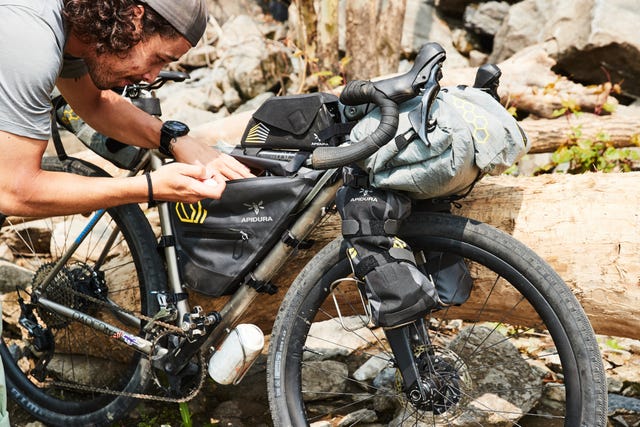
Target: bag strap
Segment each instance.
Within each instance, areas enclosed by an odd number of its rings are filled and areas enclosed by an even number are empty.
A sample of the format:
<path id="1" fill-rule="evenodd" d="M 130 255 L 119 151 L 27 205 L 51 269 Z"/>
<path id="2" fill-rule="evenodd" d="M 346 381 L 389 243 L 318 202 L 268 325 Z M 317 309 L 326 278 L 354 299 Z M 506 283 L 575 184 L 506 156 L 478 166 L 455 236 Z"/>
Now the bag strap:
<path id="1" fill-rule="evenodd" d="M 349 134 L 357 122 L 348 122 L 344 123 L 335 123 L 328 127 L 318 132 L 318 136 L 321 141 L 326 141 L 332 138 L 337 136 L 341 136 Z"/>
<path id="2" fill-rule="evenodd" d="M 52 99 L 51 118 L 51 132 L 52 138 L 58 159 L 61 161 L 67 160 L 69 156 L 67 154 L 62 143 L 58 127 L 56 112 L 59 107 L 66 102 L 63 97 L 59 95 Z"/>

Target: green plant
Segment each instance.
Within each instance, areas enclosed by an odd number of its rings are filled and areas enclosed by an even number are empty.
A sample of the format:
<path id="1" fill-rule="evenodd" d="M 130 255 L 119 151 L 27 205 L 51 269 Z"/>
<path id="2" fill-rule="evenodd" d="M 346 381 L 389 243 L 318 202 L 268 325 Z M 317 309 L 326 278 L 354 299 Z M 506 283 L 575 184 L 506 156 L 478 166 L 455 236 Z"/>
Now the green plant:
<path id="1" fill-rule="evenodd" d="M 192 427 L 193 425 L 191 418 L 191 415 L 190 410 L 187 403 L 185 402 L 180 402 L 179 406 L 180 410 L 180 412 L 183 424 L 184 427 Z"/>
<path id="2" fill-rule="evenodd" d="M 579 174 L 591 171 L 610 172 L 626 172 L 638 169 L 635 163 L 640 159 L 640 153 L 632 148 L 616 148 L 610 142 L 609 136 L 602 131 L 593 137 L 583 135 L 581 126 L 575 126 L 566 143 L 559 147 L 553 154 L 550 162 L 546 165 L 539 168 L 535 173 L 537 175 L 545 173 L 562 172 L 573 174 Z"/>

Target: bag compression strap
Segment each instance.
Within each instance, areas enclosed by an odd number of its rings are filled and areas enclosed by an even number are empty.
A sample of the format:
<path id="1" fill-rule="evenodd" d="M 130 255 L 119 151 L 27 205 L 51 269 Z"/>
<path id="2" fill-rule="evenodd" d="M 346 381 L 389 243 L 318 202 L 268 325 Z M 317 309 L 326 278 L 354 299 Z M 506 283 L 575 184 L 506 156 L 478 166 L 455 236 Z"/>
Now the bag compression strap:
<path id="1" fill-rule="evenodd" d="M 65 102 L 62 96 L 57 96 L 52 100 L 51 119 L 51 130 L 52 138 L 57 155 L 57 156 L 60 161 L 64 161 L 68 159 L 68 156 L 63 146 L 58 128 L 58 123 L 56 118 L 56 114 L 57 108 L 61 106 L 61 104 Z"/>

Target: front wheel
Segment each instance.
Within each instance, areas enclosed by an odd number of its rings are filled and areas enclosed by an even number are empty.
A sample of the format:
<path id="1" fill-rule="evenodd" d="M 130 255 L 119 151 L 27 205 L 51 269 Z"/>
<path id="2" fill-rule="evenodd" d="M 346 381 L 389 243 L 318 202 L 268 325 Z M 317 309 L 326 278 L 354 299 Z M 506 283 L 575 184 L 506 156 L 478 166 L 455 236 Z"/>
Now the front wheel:
<path id="1" fill-rule="evenodd" d="M 402 379 L 383 331 L 370 325 L 347 260 L 340 253 L 340 242 L 336 241 L 324 248 L 302 271 L 285 297 L 273 329 L 268 365 L 268 389 L 272 415 L 276 426 L 388 425 L 393 426 L 581 426 L 598 427 L 606 425 L 606 385 L 603 366 L 593 330 L 579 303 L 564 282 L 542 259 L 511 237 L 485 224 L 447 214 L 423 213 L 412 216 L 400 235 L 414 250 L 438 255 L 430 258 L 449 263 L 457 256 L 474 282 L 471 296 L 463 305 L 440 309 L 411 326 L 418 338 L 426 330 L 425 338 L 414 342 L 412 348 L 422 381 L 430 391 L 430 399 L 417 404 L 405 393 Z M 451 280 L 446 274 L 446 265 L 429 265 L 431 280 Z"/>

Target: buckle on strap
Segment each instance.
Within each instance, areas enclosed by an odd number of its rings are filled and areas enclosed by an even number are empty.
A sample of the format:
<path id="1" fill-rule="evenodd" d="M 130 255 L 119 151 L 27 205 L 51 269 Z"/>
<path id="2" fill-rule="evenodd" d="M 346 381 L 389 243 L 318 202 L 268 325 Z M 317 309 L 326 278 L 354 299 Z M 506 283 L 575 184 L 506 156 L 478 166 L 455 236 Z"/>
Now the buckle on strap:
<path id="1" fill-rule="evenodd" d="M 344 167 L 342 173 L 343 181 L 344 185 L 354 188 L 370 188 L 368 175 L 363 171 L 359 169 Z"/>

